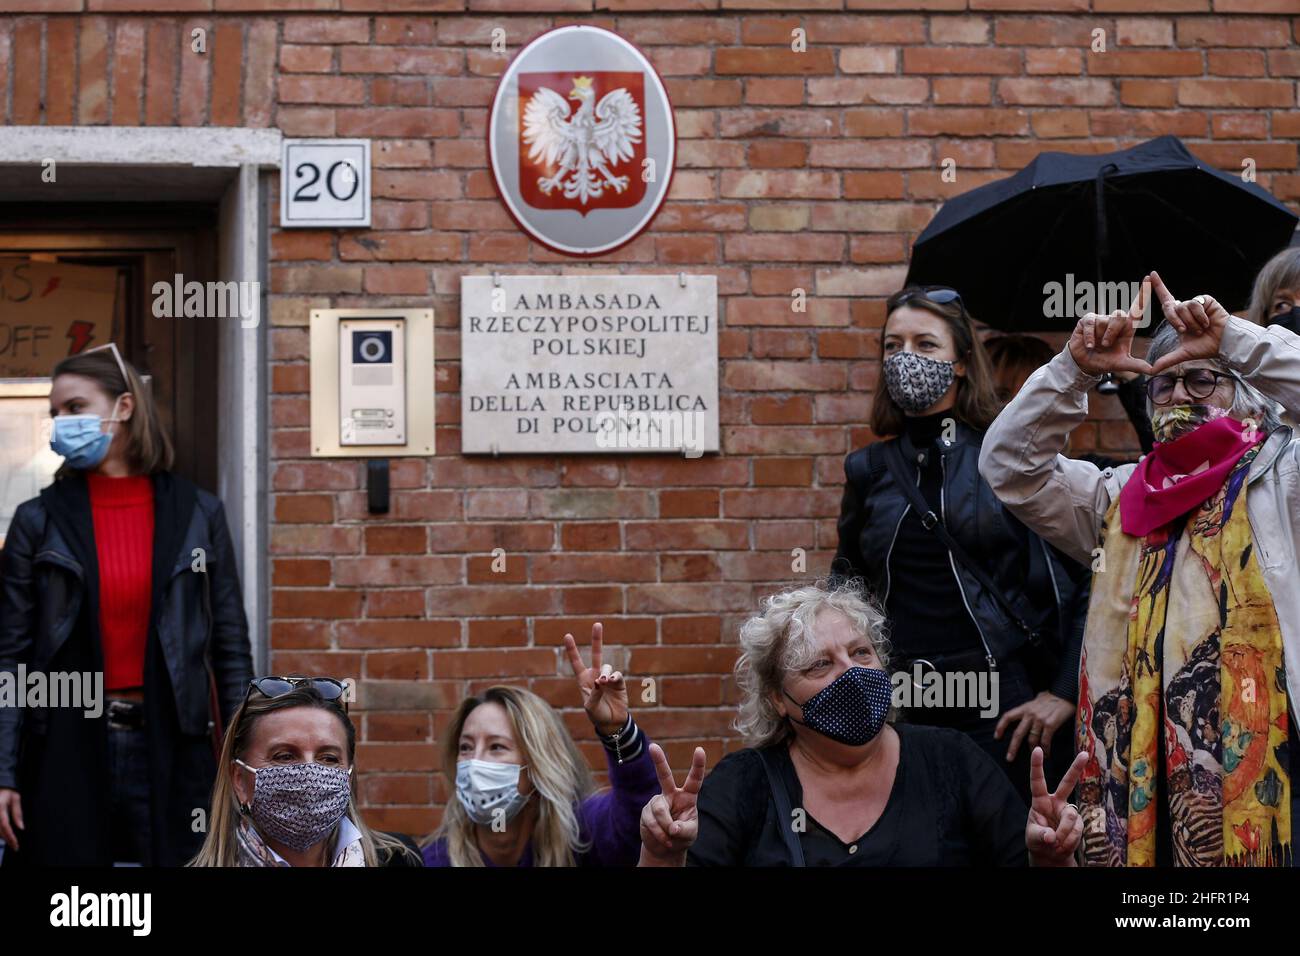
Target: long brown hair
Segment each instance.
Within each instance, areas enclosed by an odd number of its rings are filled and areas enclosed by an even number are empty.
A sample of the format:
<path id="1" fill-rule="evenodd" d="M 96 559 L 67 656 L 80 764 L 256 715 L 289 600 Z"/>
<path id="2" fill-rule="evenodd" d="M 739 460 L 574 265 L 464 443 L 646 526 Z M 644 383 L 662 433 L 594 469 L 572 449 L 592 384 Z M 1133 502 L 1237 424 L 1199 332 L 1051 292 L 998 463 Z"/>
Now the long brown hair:
<path id="1" fill-rule="evenodd" d="M 595 790 L 590 769 L 558 715 L 544 699 L 525 689 L 496 684 L 477 696 L 468 697 L 460 704 L 443 735 L 443 769 L 451 792 L 440 827 L 425 839 L 426 846 L 444 837 L 452 866 L 484 866 L 477 844 L 475 825 L 455 795 L 460 736 L 471 712 L 484 703 L 496 703 L 505 709 L 532 785 L 539 798 L 539 813 L 532 837 L 534 866 L 574 866 L 576 853 L 587 848 L 581 839 L 576 805 Z"/>
<path id="2" fill-rule="evenodd" d="M 355 767 L 356 729 L 338 700 L 325 700 L 311 685 L 301 684 L 285 695 L 269 697 L 254 689 L 236 712 L 225 735 L 213 790 L 205 841 L 199 852 L 188 865 L 198 867 L 226 867 L 239 865 L 236 832 L 240 815 L 239 801 L 233 785 L 233 760 L 246 757 L 257 722 L 267 714 L 295 707 L 313 707 L 324 710 L 339 720 L 346 732 L 348 767 Z M 354 794 L 349 796 L 347 815 L 361 835 L 361 844 L 366 867 L 378 866 L 379 850 L 411 854 L 410 848 L 395 838 L 368 828 L 357 811 Z"/>
<path id="3" fill-rule="evenodd" d="M 123 359 L 128 379 L 124 380 L 117 362 L 108 350 L 99 350 L 65 357 L 53 368 L 52 380 L 68 373 L 91 379 L 112 402 L 128 391 L 133 396 L 134 408 L 131 419 L 124 424 L 127 430 L 127 462 L 131 475 L 148 475 L 171 469 L 174 459 L 173 445 L 162 424 L 156 404 L 150 391 L 135 368 Z M 64 463 L 56 474 L 58 478 L 74 470 Z"/>
<path id="4" fill-rule="evenodd" d="M 1270 317 L 1272 299 L 1279 289 L 1287 289 L 1300 292 L 1300 247 L 1289 247 L 1274 255 L 1262 268 L 1256 277 L 1246 318 L 1257 325 L 1266 326 Z"/>
<path id="5" fill-rule="evenodd" d="M 972 319 L 959 298 L 947 303 L 936 303 L 922 295 L 923 286 L 909 285 L 890 296 L 886 303 L 886 321 L 881 330 L 881 355 L 889 316 L 904 305 L 926 310 L 944 320 L 953 337 L 957 360 L 965 363 L 965 375 L 958 378 L 954 411 L 956 417 L 967 425 L 981 431 L 986 430 L 1000 411 L 990 361 L 983 345 L 975 333 Z M 902 434 L 906 417 L 885 387 L 882 362 L 882 371 L 875 391 L 869 422 L 872 432 L 881 437 Z"/>

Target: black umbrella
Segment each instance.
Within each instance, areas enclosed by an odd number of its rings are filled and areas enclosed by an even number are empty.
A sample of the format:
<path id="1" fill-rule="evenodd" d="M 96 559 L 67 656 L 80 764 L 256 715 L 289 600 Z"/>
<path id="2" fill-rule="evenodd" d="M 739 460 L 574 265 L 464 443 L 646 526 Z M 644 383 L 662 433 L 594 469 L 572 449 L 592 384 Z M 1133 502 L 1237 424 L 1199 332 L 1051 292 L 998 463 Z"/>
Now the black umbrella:
<path id="1" fill-rule="evenodd" d="M 1017 174 L 951 198 L 941 208 L 914 244 L 908 283 L 956 287 L 974 318 L 1004 331 L 1067 331 L 1077 322 L 1076 303 L 1084 302 L 1083 312 L 1129 307 L 1128 297 L 1114 305 L 1118 288 L 1100 283 L 1135 283 L 1154 268 L 1180 298 L 1208 292 L 1235 311 L 1247 303 L 1255 274 L 1268 259 L 1292 240 L 1298 217 L 1260 186 L 1202 164 L 1175 136 L 1163 136 L 1125 150 L 1095 156 L 1044 151 Z"/>

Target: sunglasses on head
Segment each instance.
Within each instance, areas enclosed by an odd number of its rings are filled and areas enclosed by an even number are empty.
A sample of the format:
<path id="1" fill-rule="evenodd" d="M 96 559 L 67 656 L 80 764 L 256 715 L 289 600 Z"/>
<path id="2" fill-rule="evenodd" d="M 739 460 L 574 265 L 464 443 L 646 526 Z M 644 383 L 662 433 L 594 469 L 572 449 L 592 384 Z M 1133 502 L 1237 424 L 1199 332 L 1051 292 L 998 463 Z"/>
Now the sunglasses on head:
<path id="1" fill-rule="evenodd" d="M 955 289 L 939 286 L 926 289 L 915 290 L 905 293 L 896 305 L 900 306 L 917 297 L 923 298 L 936 304 L 944 305 L 955 301 L 964 312 L 964 304 L 959 293 Z"/>
<path id="2" fill-rule="evenodd" d="M 1164 373 L 1153 376 L 1147 382 L 1145 391 L 1153 404 L 1161 406 L 1170 404 L 1177 383 L 1182 380 L 1185 391 L 1191 398 L 1202 399 L 1209 397 L 1215 390 L 1222 379 L 1237 380 L 1235 375 L 1206 368 L 1195 368 L 1178 375 Z"/>
<path id="3" fill-rule="evenodd" d="M 121 374 L 127 391 L 131 391 L 131 380 L 127 373 L 126 368 L 116 344 L 110 343 L 85 350 L 79 354 L 88 354 L 106 349 L 110 351 L 117 364 Z"/>
<path id="4" fill-rule="evenodd" d="M 254 689 L 269 699 L 285 696 L 302 686 L 310 686 L 323 700 L 340 700 L 346 712 L 347 708 L 347 685 L 340 680 L 324 677 L 309 677 L 292 675 L 281 677 L 264 677 L 251 680 L 249 686 L 249 695 Z"/>

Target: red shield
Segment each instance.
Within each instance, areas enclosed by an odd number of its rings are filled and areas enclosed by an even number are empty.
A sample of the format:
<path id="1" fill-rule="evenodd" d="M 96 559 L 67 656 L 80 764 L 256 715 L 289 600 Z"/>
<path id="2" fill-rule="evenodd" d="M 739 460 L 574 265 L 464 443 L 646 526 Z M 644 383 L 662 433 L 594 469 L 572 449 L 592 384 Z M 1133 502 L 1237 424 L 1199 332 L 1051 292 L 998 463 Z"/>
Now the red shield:
<path id="1" fill-rule="evenodd" d="M 588 71 L 518 73 L 519 192 L 523 202 L 538 209 L 572 209 L 584 215 L 592 210 L 636 207 L 646 196 L 646 184 L 642 178 L 646 153 L 644 75 L 640 72 Z"/>

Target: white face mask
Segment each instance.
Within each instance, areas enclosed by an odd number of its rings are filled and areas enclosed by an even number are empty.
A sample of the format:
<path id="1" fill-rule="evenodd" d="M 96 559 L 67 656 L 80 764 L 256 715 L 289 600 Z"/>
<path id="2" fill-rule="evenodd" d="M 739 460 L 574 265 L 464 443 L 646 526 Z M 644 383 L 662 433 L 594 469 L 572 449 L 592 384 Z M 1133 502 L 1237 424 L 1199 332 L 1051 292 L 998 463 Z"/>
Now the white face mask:
<path id="1" fill-rule="evenodd" d="M 501 815 L 507 823 L 521 810 L 529 798 L 518 791 L 518 780 L 524 765 L 473 759 L 458 760 L 456 782 L 457 796 L 468 815 L 476 824 L 489 825 Z"/>

